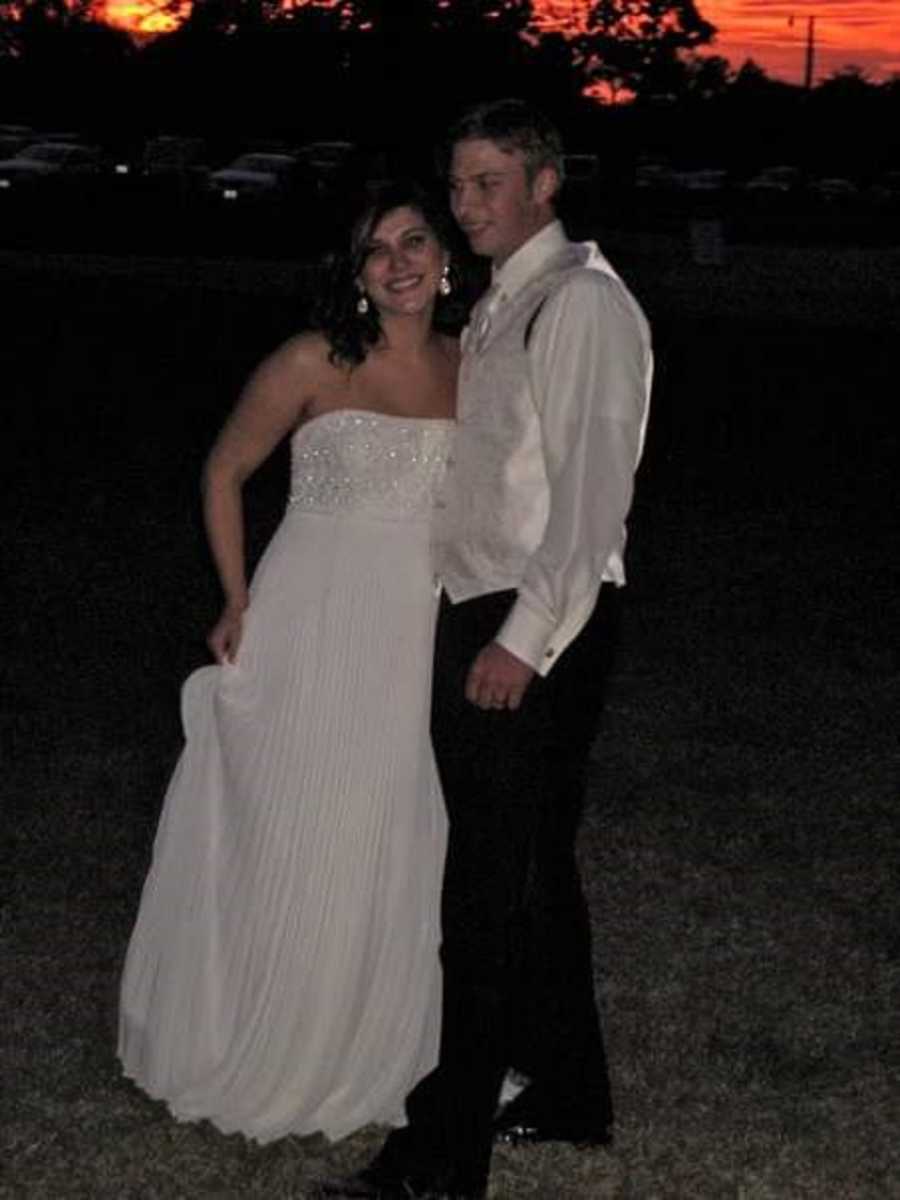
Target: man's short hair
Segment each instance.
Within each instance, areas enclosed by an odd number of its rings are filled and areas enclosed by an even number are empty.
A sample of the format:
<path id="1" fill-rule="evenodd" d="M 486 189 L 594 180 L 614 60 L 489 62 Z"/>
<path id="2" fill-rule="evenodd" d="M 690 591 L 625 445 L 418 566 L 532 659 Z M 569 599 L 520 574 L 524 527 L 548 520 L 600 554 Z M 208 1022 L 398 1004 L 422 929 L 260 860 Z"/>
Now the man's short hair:
<path id="1" fill-rule="evenodd" d="M 507 152 L 517 150 L 523 154 L 527 179 L 531 181 L 542 168 L 549 167 L 555 171 L 561 184 L 564 177 L 562 137 L 554 124 L 541 112 L 523 100 L 510 98 L 482 103 L 469 110 L 451 127 L 448 138 L 448 150 L 461 141 L 478 139 L 491 141 Z"/>

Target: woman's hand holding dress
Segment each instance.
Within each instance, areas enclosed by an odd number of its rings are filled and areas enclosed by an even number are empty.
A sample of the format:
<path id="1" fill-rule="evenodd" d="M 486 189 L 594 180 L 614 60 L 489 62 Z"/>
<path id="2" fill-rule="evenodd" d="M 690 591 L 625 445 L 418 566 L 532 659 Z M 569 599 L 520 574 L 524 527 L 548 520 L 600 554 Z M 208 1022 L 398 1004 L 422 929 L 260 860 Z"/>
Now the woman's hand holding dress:
<path id="1" fill-rule="evenodd" d="M 231 664 L 235 662 L 242 635 L 243 615 L 247 607 L 229 603 L 224 608 L 217 622 L 207 637 L 207 644 L 218 665 Z"/>

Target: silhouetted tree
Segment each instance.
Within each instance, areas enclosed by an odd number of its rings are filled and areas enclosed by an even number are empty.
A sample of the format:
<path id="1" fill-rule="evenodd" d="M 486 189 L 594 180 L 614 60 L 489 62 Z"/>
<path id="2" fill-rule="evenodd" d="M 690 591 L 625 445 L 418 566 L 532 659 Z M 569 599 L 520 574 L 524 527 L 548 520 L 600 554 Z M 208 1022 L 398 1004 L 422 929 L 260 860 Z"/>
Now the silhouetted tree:
<path id="1" fill-rule="evenodd" d="M 28 53 L 29 46 L 61 33 L 70 32 L 92 23 L 92 0 L 27 0 L 0 0 L 0 51 L 17 57 Z"/>
<path id="2" fill-rule="evenodd" d="M 527 57 L 527 72 L 523 81 L 522 94 L 558 116 L 565 111 L 583 107 L 582 80 L 577 64 L 577 50 L 572 40 L 558 33 L 546 33 L 531 43 Z"/>
<path id="3" fill-rule="evenodd" d="M 532 0 L 452 0 L 451 4 L 443 0 L 356 0 L 350 22 L 357 27 L 364 26 L 378 33 L 399 38 L 416 37 L 424 33 L 458 33 L 483 34 L 492 30 L 507 33 L 522 33 L 532 20 Z"/>
<path id="4" fill-rule="evenodd" d="M 98 127 L 109 104 L 110 94 L 127 104 L 128 73 L 136 58 L 136 48 L 126 33 L 94 19 L 90 0 L 19 0 L 14 4 L 0 2 L 0 93 L 9 114 L 35 125 Z"/>
<path id="5" fill-rule="evenodd" d="M 848 64 L 821 81 L 816 90 L 819 96 L 842 102 L 856 103 L 868 101 L 877 95 L 877 85 L 868 78 L 863 68 L 852 64 Z"/>
<path id="6" fill-rule="evenodd" d="M 423 141 L 431 141 L 461 104 L 493 91 L 505 93 L 518 90 L 531 47 L 521 38 L 533 15 L 530 0 L 455 0 L 451 5 L 438 0 L 357 0 L 350 22 L 352 42 L 348 80 L 352 80 L 357 106 L 357 125 L 368 126 L 368 136 L 382 141 L 411 142 L 419 132 Z"/>
<path id="7" fill-rule="evenodd" d="M 733 81 L 734 73 L 728 60 L 720 55 L 703 55 L 691 53 L 682 57 L 685 74 L 685 89 L 688 96 L 705 101 L 723 96 Z"/>
<path id="8" fill-rule="evenodd" d="M 491 29 L 507 32 L 522 32 L 530 23 L 532 12 L 531 0 L 443 0 L 333 0 L 231 0 L 194 0 L 187 22 L 207 29 L 234 32 L 258 27 L 262 24 L 301 20 L 309 30 L 317 27 L 329 33 L 337 29 L 413 40 L 424 33 L 484 32 Z M 177 11 L 178 0 L 172 0 L 173 10 Z"/>
<path id="9" fill-rule="evenodd" d="M 732 81 L 731 94 L 750 101 L 769 99 L 796 91 L 795 86 L 772 78 L 753 58 L 747 58 L 738 69 Z"/>
<path id="10" fill-rule="evenodd" d="M 880 122 L 883 133 L 883 146 L 882 155 L 884 162 L 894 169 L 900 169 L 900 73 L 895 73 L 879 85 L 880 107 Z"/>
<path id="11" fill-rule="evenodd" d="M 884 108 L 882 92 L 859 66 L 849 65 L 836 71 L 817 85 L 808 95 L 806 116 L 810 139 L 816 143 L 819 170 L 829 173 L 861 178 L 889 165 L 898 137 L 896 122 L 892 127 Z"/>
<path id="12" fill-rule="evenodd" d="M 310 32 L 332 33 L 358 27 L 367 20 L 368 0 L 268 0 L 194 0 L 183 26 L 233 35 L 273 24 L 280 24 L 287 21 L 301 23 Z M 167 8 L 174 13 L 180 13 L 180 0 L 171 0 Z"/>
<path id="13" fill-rule="evenodd" d="M 678 57 L 682 52 L 692 50 L 709 42 L 715 34 L 715 27 L 701 16 L 693 0 L 600 0 L 591 6 L 587 19 L 587 31 L 577 39 L 580 68 L 586 82 L 601 85 L 615 97 L 627 93 L 640 94 L 660 87 L 662 81 L 678 76 Z"/>
<path id="14" fill-rule="evenodd" d="M 93 0 L 17 0 L 12 4 L 0 0 L 0 43 L 8 53 L 25 61 L 26 65 L 39 70 L 51 63 L 64 73 L 58 81 L 59 88 L 66 82 L 70 71 L 75 74 L 91 66 L 101 69 L 106 65 L 117 65 L 132 57 L 135 49 L 131 40 L 125 32 L 95 19 Z"/>

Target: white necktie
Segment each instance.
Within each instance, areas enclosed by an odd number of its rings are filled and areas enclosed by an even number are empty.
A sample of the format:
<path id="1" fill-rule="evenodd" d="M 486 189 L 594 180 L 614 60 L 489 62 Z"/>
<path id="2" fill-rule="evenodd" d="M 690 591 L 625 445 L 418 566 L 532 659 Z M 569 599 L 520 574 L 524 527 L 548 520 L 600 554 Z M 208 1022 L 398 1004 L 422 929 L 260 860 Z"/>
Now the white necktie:
<path id="1" fill-rule="evenodd" d="M 482 301 L 480 307 L 480 311 L 474 326 L 474 345 L 476 352 L 482 350 L 489 334 L 492 321 L 500 302 L 502 294 L 499 283 L 494 283 L 489 289 Z"/>

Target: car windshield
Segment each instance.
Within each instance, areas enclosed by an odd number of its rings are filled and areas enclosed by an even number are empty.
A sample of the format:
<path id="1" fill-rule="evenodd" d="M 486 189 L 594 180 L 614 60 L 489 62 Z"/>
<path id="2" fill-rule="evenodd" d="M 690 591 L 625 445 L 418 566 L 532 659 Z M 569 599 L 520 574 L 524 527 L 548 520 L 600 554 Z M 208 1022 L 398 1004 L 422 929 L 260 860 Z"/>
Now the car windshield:
<path id="1" fill-rule="evenodd" d="M 280 174 L 289 168 L 292 164 L 292 160 L 286 156 L 263 154 L 246 154 L 238 158 L 233 164 L 233 169 L 264 173 Z"/>
<path id="2" fill-rule="evenodd" d="M 73 147 L 59 144 L 43 144 L 30 147 L 20 153 L 19 157 L 45 162 L 62 162 L 72 155 Z"/>

